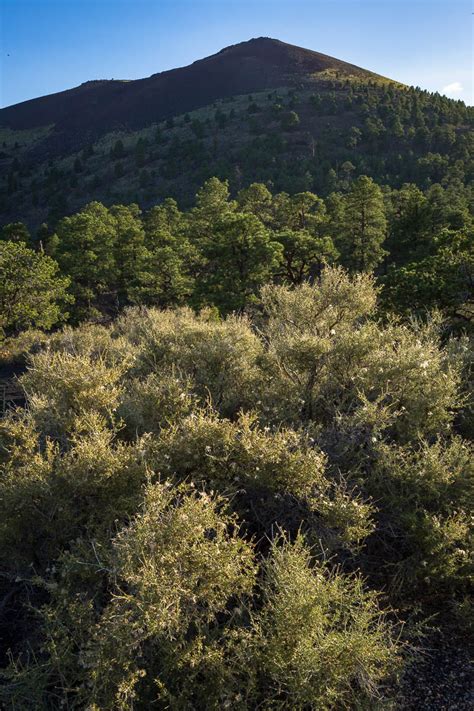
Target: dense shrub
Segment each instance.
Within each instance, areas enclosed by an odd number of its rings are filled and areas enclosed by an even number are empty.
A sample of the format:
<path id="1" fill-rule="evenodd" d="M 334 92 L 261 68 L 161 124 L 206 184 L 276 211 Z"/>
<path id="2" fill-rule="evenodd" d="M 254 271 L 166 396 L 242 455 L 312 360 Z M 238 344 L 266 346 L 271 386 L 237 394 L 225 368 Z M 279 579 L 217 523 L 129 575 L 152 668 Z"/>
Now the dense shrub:
<path id="1" fill-rule="evenodd" d="M 224 414 L 231 414 L 252 400 L 258 377 L 257 361 L 262 351 L 262 345 L 245 318 L 230 317 L 222 321 L 217 319 L 214 313 L 205 311 L 196 317 L 190 309 L 181 309 L 166 311 L 129 309 L 118 321 L 114 328 L 139 348 L 134 372 L 141 377 L 153 372 L 158 373 L 172 367 L 178 369 L 182 375 L 192 380 L 196 392 L 203 403 L 211 399 L 213 405 Z"/>
<path id="2" fill-rule="evenodd" d="M 124 370 L 123 365 L 108 366 L 102 357 L 93 360 L 89 355 L 71 355 L 66 352 L 56 352 L 44 351 L 32 356 L 28 370 L 22 377 L 20 381 L 27 395 L 31 415 L 41 433 L 62 440 L 80 427 L 87 426 L 87 419 L 92 413 L 109 422 L 118 406 L 120 394 L 119 382 Z"/>
<path id="3" fill-rule="evenodd" d="M 42 612 L 44 619 L 44 647 L 50 662 L 38 669 L 38 662 L 32 659 L 29 674 L 38 681 L 30 696 L 39 707 L 63 705 L 101 709 L 128 709 L 135 705 L 145 708 L 151 703 L 161 708 L 188 708 L 196 703 L 201 708 L 219 708 L 219 694 L 225 694 L 225 681 L 230 672 L 225 669 L 224 655 L 227 622 L 231 621 L 233 604 L 252 591 L 255 577 L 255 565 L 251 546 L 239 537 L 235 518 L 222 510 L 223 501 L 185 487 L 176 488 L 155 484 L 147 489 L 141 513 L 116 536 L 109 549 L 94 547 L 89 560 L 72 555 L 63 559 L 63 574 L 59 588 L 52 582 L 53 599 Z M 10 692 L 19 705 L 28 690 L 28 676 Z M 105 604 L 97 594 L 96 586 L 101 584 L 105 571 L 111 594 Z"/>
<path id="4" fill-rule="evenodd" d="M 473 570 L 474 532 L 472 519 L 469 513 L 472 507 L 474 478 L 474 460 L 472 446 L 458 437 L 448 441 L 438 440 L 432 443 L 421 441 L 415 449 L 382 443 L 377 446 L 375 461 L 368 474 L 367 485 L 378 503 L 383 522 L 380 528 L 377 544 L 382 544 L 386 555 L 393 562 L 395 570 L 390 584 L 399 597 L 417 594 L 420 598 L 432 601 L 457 593 L 461 598 L 469 593 L 469 586 Z"/>
<path id="5" fill-rule="evenodd" d="M 419 323 L 376 318 L 377 291 L 373 278 L 327 267 L 312 285 L 265 287 L 253 315 L 221 318 L 213 311 L 129 309 L 108 326 L 88 325 L 22 341 L 21 352 L 29 349 L 27 370 L 21 378 L 27 405 L 0 419 L 0 596 L 14 613 L 1 626 L 10 656 L 3 663 L 0 703 L 11 709 L 225 709 L 375 709 L 383 705 L 383 689 L 400 664 L 399 623 L 391 604 L 404 616 L 415 607 L 420 615 L 440 612 L 459 629 L 467 627 L 472 560 L 473 455 L 467 439 L 472 417 L 470 347 L 466 337 L 449 339 L 437 314 Z"/>
<path id="6" fill-rule="evenodd" d="M 436 318 L 426 323 L 401 324 L 396 322 L 381 326 L 368 318 L 374 307 L 376 294 L 371 278 L 364 275 L 351 279 L 339 269 L 326 269 L 317 289 L 305 284 L 294 291 L 284 287 L 267 287 L 262 297 L 269 316 L 265 331 L 269 346 L 268 356 L 272 365 L 272 386 L 266 390 L 264 404 L 271 415 L 318 423 L 326 430 L 323 440 L 329 446 L 328 436 L 344 441 L 342 448 L 349 446 L 352 453 L 355 444 L 362 445 L 382 435 L 404 441 L 448 431 L 455 413 L 463 405 L 459 390 L 461 383 L 462 363 L 455 351 L 440 344 L 439 322 Z"/>
<path id="7" fill-rule="evenodd" d="M 293 544 L 277 540 L 273 545 L 271 555 L 265 564 L 262 591 L 263 604 L 260 610 L 252 615 L 252 634 L 247 641 L 249 647 L 242 653 L 252 675 L 250 690 L 251 707 L 306 709 L 370 708 L 376 684 L 396 669 L 397 649 L 392 630 L 380 612 L 375 594 L 365 590 L 360 578 L 344 576 L 328 570 L 326 566 L 313 561 L 301 538 Z"/>
<path id="8" fill-rule="evenodd" d="M 85 426 L 79 428 L 81 434 L 74 436 L 68 450 L 64 453 L 49 438 L 43 445 L 28 418 L 19 421 L 8 419 L 1 422 L 0 433 L 0 452 L 3 462 L 0 467 L 0 558 L 3 564 L 20 568 L 31 563 L 40 572 L 79 536 L 86 534 L 108 536 L 116 524 L 136 509 L 140 500 L 141 488 L 146 479 L 143 444 L 139 441 L 131 446 L 115 441 L 113 432 L 104 428 L 102 420 L 96 415 L 87 414 Z"/>
<path id="9" fill-rule="evenodd" d="M 179 372 L 172 369 L 168 372 L 152 373 L 144 378 L 133 378 L 127 383 L 118 412 L 119 417 L 123 418 L 128 434 L 132 437 L 138 434 L 150 433 L 159 434 L 162 428 L 180 420 L 191 413 L 196 404 L 197 398 L 192 391 L 192 385 L 189 380 L 179 376 Z"/>
<path id="10" fill-rule="evenodd" d="M 263 527 L 266 534 L 278 522 L 294 528 L 300 526 L 306 517 L 316 514 L 325 525 L 337 529 L 345 541 L 356 541 L 364 538 L 371 531 L 370 506 L 349 495 L 338 482 L 329 480 L 325 475 L 326 458 L 307 437 L 290 429 L 281 429 L 271 432 L 268 427 L 260 429 L 251 415 L 241 415 L 235 423 L 221 419 L 211 413 L 196 412 L 163 433 L 152 455 L 154 467 L 163 474 L 210 487 L 231 495 L 245 495 L 241 504 L 246 510 L 246 517 L 254 526 Z M 252 500 L 266 501 L 259 512 L 253 511 Z"/>

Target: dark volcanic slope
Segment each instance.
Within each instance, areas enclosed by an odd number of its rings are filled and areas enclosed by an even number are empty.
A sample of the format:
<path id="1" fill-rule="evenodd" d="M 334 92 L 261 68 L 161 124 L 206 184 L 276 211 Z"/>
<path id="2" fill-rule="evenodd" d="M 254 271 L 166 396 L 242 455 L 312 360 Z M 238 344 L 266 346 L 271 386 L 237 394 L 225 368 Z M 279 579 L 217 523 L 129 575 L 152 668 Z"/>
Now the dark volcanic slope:
<path id="1" fill-rule="evenodd" d="M 130 81 L 103 80 L 87 82 L 77 88 L 28 101 L 0 110 L 0 125 L 15 129 L 26 129 L 54 124 L 56 129 L 48 141 L 48 150 L 72 148 L 86 140 L 93 140 L 103 133 L 116 128 L 136 129 L 157 121 L 209 104 L 219 98 L 276 87 L 327 70 L 337 71 L 339 75 L 367 77 L 376 76 L 367 71 L 325 55 L 268 38 L 259 38 L 231 46 L 210 57 L 197 61 L 186 67 L 160 73 L 145 79 Z"/>

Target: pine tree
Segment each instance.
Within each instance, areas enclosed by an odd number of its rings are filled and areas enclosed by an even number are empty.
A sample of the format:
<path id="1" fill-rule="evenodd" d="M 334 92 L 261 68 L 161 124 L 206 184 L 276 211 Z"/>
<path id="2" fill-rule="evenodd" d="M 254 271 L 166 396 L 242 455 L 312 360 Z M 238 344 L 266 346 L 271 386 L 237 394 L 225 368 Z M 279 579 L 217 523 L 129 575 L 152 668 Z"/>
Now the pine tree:
<path id="1" fill-rule="evenodd" d="M 344 198 L 342 224 L 338 225 L 338 235 L 336 246 L 340 249 L 343 264 L 353 271 L 371 272 L 381 262 L 386 253 L 382 246 L 386 237 L 387 225 L 385 210 L 381 188 L 370 178 L 366 176 L 361 176 L 353 182 L 349 193 Z"/>

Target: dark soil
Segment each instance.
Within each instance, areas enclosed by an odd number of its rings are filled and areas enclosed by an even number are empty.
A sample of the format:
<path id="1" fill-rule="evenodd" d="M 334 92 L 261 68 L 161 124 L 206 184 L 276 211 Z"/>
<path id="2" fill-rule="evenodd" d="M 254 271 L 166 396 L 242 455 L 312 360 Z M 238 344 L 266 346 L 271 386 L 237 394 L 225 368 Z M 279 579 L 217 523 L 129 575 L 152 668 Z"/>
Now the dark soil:
<path id="1" fill-rule="evenodd" d="M 468 643 L 450 638 L 448 632 L 437 632 L 425 640 L 421 650 L 413 664 L 409 666 L 402 679 L 401 690 L 397 698 L 397 711 L 472 711 L 474 707 L 474 672 Z"/>

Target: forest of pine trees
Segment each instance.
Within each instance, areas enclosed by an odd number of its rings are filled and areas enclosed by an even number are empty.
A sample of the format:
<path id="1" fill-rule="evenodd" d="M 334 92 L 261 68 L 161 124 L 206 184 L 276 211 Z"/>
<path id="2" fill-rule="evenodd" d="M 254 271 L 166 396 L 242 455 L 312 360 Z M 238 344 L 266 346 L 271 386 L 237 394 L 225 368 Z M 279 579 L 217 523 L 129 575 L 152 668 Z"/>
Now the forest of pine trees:
<path id="1" fill-rule="evenodd" d="M 23 223 L 11 223 L 1 230 L 1 274 L 0 299 L 11 305 L 2 311 L 4 333 L 11 336 L 27 326 L 50 327 L 68 318 L 72 324 L 87 318 L 111 317 L 126 305 L 139 304 L 163 308 L 188 305 L 195 309 L 214 306 L 222 316 L 258 305 L 260 289 L 267 283 L 296 285 L 315 282 L 325 265 L 340 264 L 350 272 L 375 273 L 380 287 L 380 308 L 400 315 L 415 314 L 422 316 L 434 308 L 444 310 L 454 324 L 469 325 L 472 314 L 473 257 L 472 220 L 467 197 L 436 184 L 424 192 L 412 184 L 405 184 L 398 190 L 383 190 L 368 176 L 360 176 L 343 192 L 332 192 L 325 200 L 308 191 L 291 195 L 284 193 L 272 194 L 264 184 L 252 184 L 231 198 L 227 183 L 211 177 L 198 191 L 193 208 L 183 212 L 171 198 L 143 213 L 136 204 L 105 206 L 97 201 L 57 223 L 54 232 L 45 225 L 32 237 Z M 37 288 L 26 291 L 20 288 L 25 278 L 19 260 L 36 276 Z"/>

